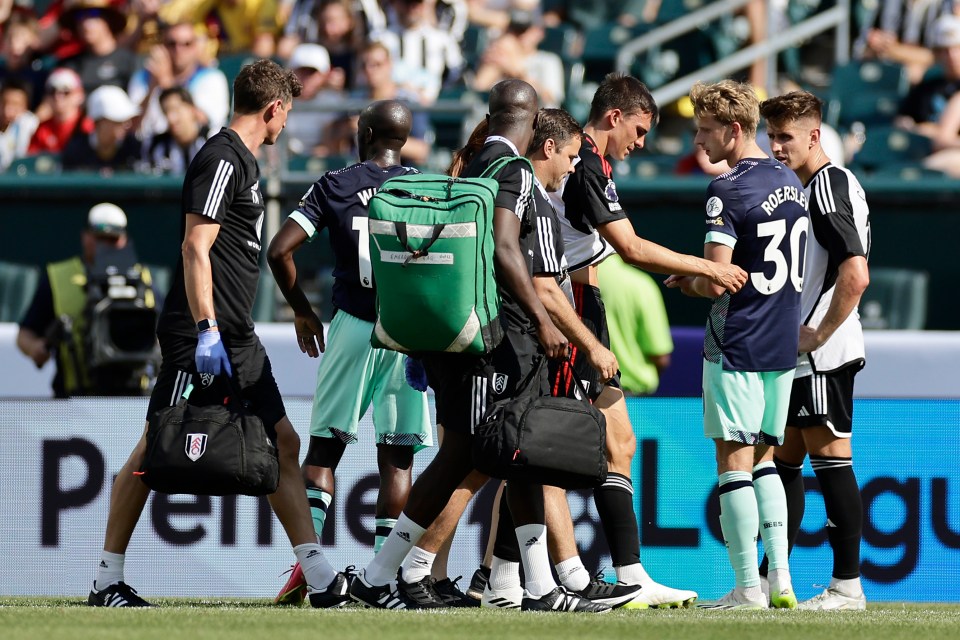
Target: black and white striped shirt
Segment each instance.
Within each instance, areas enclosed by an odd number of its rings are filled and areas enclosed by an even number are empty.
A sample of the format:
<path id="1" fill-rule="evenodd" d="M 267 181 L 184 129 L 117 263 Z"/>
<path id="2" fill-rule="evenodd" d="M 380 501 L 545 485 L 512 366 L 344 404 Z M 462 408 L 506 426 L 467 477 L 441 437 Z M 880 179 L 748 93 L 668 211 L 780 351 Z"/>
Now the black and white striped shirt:
<path id="1" fill-rule="evenodd" d="M 866 49 L 866 39 L 869 31 L 875 29 L 894 33 L 900 43 L 930 47 L 934 47 L 934 24 L 939 17 L 953 12 L 955 0 L 879 0 L 873 3 L 875 7 L 867 20 L 864 21 L 862 31 L 854 47 L 855 57 L 862 57 Z"/>
<path id="2" fill-rule="evenodd" d="M 857 178 L 848 170 L 829 163 L 817 171 L 806 186 L 808 198 L 812 233 L 808 236 L 801 299 L 801 321 L 816 328 L 826 314 L 833 297 L 840 264 L 851 256 L 869 256 L 870 242 L 869 210 L 864 191 Z M 796 377 L 832 371 L 865 359 L 862 329 L 856 308 L 833 334 L 830 339 L 814 352 L 799 356 Z"/>
<path id="3" fill-rule="evenodd" d="M 188 167 L 182 188 L 182 214 L 181 239 L 185 233 L 187 215 L 201 215 L 221 226 L 209 254 L 213 281 L 213 297 L 217 321 L 221 332 L 233 339 L 252 337 L 254 328 L 251 315 L 260 273 L 259 258 L 265 207 L 259 184 L 260 172 L 256 159 L 233 129 L 224 128 L 205 143 Z M 158 326 L 158 333 L 171 333 L 193 337 L 196 333 L 196 326 L 188 305 L 184 283 L 183 261 L 181 257 Z"/>
<path id="4" fill-rule="evenodd" d="M 369 40 L 381 42 L 390 52 L 395 66 L 395 75 L 399 83 L 414 90 L 425 99 L 429 101 L 435 100 L 443 86 L 459 78 L 463 65 L 462 54 L 458 43 L 449 32 L 425 24 L 419 26 L 405 29 L 397 27 L 389 28 L 372 33 Z"/>

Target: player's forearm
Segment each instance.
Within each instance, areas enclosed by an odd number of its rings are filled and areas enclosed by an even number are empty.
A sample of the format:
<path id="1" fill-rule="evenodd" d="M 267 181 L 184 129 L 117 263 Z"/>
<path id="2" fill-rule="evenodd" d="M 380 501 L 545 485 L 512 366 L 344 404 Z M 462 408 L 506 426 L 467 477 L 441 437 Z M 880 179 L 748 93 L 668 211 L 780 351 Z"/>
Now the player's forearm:
<path id="1" fill-rule="evenodd" d="M 602 346 L 595 336 L 583 323 L 565 295 L 552 276 L 534 277 L 534 287 L 541 302 L 552 320 L 557 327 L 569 341 L 582 351 L 588 353 Z"/>
<path id="2" fill-rule="evenodd" d="M 198 322 L 203 319 L 216 319 L 213 297 L 212 269 L 210 260 L 209 251 L 199 247 L 189 241 L 185 241 L 182 249 L 185 289 L 190 310 L 194 320 Z"/>
<path id="3" fill-rule="evenodd" d="M 648 240 L 637 237 L 627 250 L 625 256 L 623 252 L 619 253 L 627 262 L 645 270 L 666 275 L 701 276 L 709 277 L 713 275 L 712 263 L 702 258 L 686 254 L 680 254 Z"/>
<path id="4" fill-rule="evenodd" d="M 840 265 L 832 299 L 827 311 L 820 323 L 815 329 L 818 345 L 825 343 L 850 315 L 858 305 L 862 295 L 869 283 L 869 275 L 866 259 L 858 255 L 847 259 Z"/>

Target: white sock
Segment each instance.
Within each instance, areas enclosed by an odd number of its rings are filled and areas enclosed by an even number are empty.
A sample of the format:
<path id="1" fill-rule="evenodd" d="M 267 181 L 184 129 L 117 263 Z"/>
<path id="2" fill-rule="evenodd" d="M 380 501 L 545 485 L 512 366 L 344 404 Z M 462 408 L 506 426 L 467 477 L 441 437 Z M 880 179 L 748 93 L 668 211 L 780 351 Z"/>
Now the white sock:
<path id="1" fill-rule="evenodd" d="M 415 523 L 407 517 L 405 513 L 401 513 L 395 526 L 379 551 L 364 571 L 363 577 L 370 584 L 376 586 L 382 586 L 395 579 L 401 564 L 411 549 L 415 546 L 426 530 Z"/>
<path id="2" fill-rule="evenodd" d="M 653 582 L 653 581 L 640 562 L 634 564 L 615 567 L 618 582 L 627 585 L 641 585 Z"/>
<path id="3" fill-rule="evenodd" d="M 543 596 L 555 589 L 557 585 L 553 578 L 546 542 L 546 526 L 542 524 L 531 524 L 517 527 L 515 531 L 518 538 L 526 581 L 525 586 L 526 591 L 535 599 Z"/>
<path id="4" fill-rule="evenodd" d="M 418 582 L 431 574 L 436 555 L 419 547 L 415 547 L 408 553 L 401 566 L 401 575 L 404 581 L 408 583 Z"/>
<path id="5" fill-rule="evenodd" d="M 781 591 L 788 588 L 792 588 L 792 583 L 788 568 L 773 569 L 771 567 L 768 571 L 768 581 L 771 586 L 771 594 L 775 588 Z"/>
<path id="6" fill-rule="evenodd" d="M 297 545 L 293 549 L 309 587 L 320 590 L 326 589 L 336 576 L 336 572 L 327 560 L 319 544 L 315 543 Z"/>
<path id="7" fill-rule="evenodd" d="M 584 566 L 580 557 L 576 555 L 555 565 L 558 579 L 567 589 L 574 591 L 579 591 L 587 587 L 590 581 L 590 576 Z"/>
<path id="8" fill-rule="evenodd" d="M 829 587 L 830 588 L 843 594 L 849 596 L 854 597 L 862 595 L 863 591 L 861 581 L 859 577 L 855 578 L 842 580 L 840 579 L 832 578 Z"/>
<path id="9" fill-rule="evenodd" d="M 493 556 L 492 558 L 490 576 L 488 580 L 488 584 L 491 591 L 495 591 L 522 588 L 520 577 L 520 563 L 509 561 Z"/>
<path id="10" fill-rule="evenodd" d="M 736 587 L 745 599 L 757 601 L 758 600 L 765 600 L 762 590 L 759 584 L 754 586 L 744 587 Z"/>
<path id="11" fill-rule="evenodd" d="M 118 554 L 105 551 L 102 551 L 98 572 L 94 584 L 94 589 L 98 591 L 106 587 L 124 580 L 124 570 L 125 554 Z"/>

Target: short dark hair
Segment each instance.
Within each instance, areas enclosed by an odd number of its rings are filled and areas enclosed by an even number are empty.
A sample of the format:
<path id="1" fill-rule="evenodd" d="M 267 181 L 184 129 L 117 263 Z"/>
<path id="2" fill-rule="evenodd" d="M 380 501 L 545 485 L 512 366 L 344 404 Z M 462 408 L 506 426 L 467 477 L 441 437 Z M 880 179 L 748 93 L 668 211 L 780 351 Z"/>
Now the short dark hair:
<path id="1" fill-rule="evenodd" d="M 635 77 L 617 72 L 613 72 L 606 75 L 594 95 L 590 108 L 589 119 L 590 123 L 597 123 L 609 110 L 618 109 L 626 115 L 630 115 L 638 113 L 650 113 L 653 127 L 659 122 L 659 108 L 650 91 L 644 83 Z"/>
<path id="2" fill-rule="evenodd" d="M 302 92 L 302 85 L 293 72 L 282 68 L 281 66 L 269 59 L 261 59 L 242 67 L 234 82 L 234 114 L 251 114 L 259 112 L 272 102 L 279 99 L 285 104 L 290 102 Z"/>
<path id="3" fill-rule="evenodd" d="M 184 104 L 194 105 L 195 103 L 193 98 L 189 91 L 184 86 L 173 86 L 162 90 L 158 97 L 158 102 L 161 106 L 167 98 L 174 96 L 179 97 Z"/>
<path id="4" fill-rule="evenodd" d="M 760 113 L 763 118 L 774 125 L 778 125 L 802 119 L 811 118 L 820 123 L 822 119 L 823 103 L 818 97 L 806 91 L 794 91 L 765 100 L 760 105 Z"/>
<path id="5" fill-rule="evenodd" d="M 554 108 L 539 109 L 536 129 L 528 151 L 533 152 L 541 148 L 547 139 L 553 139 L 558 149 L 566 146 L 572 139 L 581 137 L 581 126 L 566 110 Z"/>
<path id="6" fill-rule="evenodd" d="M 9 77 L 0 82 L 0 94 L 10 91 L 20 91 L 26 95 L 28 104 L 32 101 L 33 88 L 31 83 L 24 79 L 19 77 Z"/>

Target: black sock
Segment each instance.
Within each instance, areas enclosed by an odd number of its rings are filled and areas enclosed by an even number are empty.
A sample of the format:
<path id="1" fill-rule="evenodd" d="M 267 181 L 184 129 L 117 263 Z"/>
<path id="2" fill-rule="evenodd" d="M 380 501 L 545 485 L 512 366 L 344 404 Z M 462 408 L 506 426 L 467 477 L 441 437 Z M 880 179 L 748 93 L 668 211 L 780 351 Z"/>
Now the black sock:
<path id="1" fill-rule="evenodd" d="M 805 509 L 805 491 L 802 473 L 802 462 L 798 465 L 790 465 L 775 456 L 774 461 L 779 476 L 784 487 L 787 505 L 788 516 L 787 521 L 788 551 L 792 552 L 802 521 Z M 768 571 L 768 560 L 765 554 L 760 566 L 760 576 L 766 576 Z"/>
<path id="2" fill-rule="evenodd" d="M 638 525 L 633 502 L 633 488 L 629 478 L 621 474 L 609 473 L 604 484 L 594 490 L 594 499 L 604 533 L 610 549 L 612 561 L 615 567 L 632 565 L 640 562 Z"/>
<path id="3" fill-rule="evenodd" d="M 493 551 L 493 555 L 503 560 L 520 563 L 521 559 L 519 544 L 516 534 L 514 521 L 508 505 L 506 486 L 500 500 L 499 513 L 499 519 Z"/>
<path id="4" fill-rule="evenodd" d="M 852 458 L 816 456 L 810 455 L 810 461 L 819 482 L 823 496 L 828 523 L 827 528 L 828 538 L 834 555 L 833 577 L 842 580 L 853 579 L 860 576 L 860 549 L 863 521 L 863 510 L 860 492 L 853 469 Z"/>

